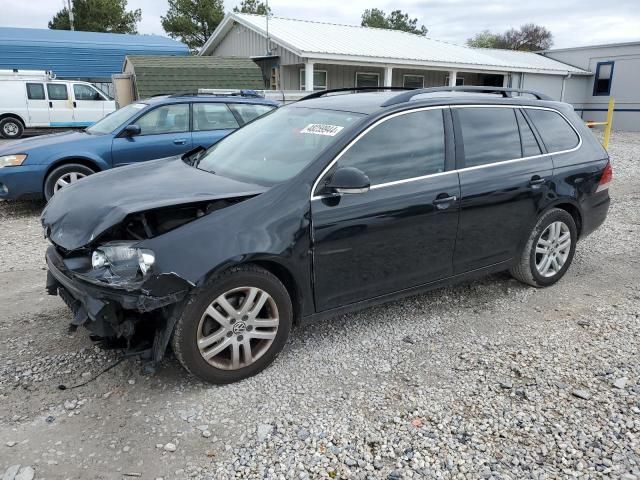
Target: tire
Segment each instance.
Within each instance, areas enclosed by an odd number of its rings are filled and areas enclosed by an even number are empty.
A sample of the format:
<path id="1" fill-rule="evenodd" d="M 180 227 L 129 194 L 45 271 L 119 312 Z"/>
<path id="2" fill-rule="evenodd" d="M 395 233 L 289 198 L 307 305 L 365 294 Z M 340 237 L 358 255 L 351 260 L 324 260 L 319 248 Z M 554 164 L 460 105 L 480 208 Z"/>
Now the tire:
<path id="1" fill-rule="evenodd" d="M 171 341 L 172 348 L 178 360 L 187 371 L 207 382 L 215 384 L 227 384 L 255 375 L 272 363 L 285 345 L 292 326 L 293 314 L 290 296 L 281 282 L 268 271 L 253 265 L 242 265 L 230 269 L 213 278 L 200 294 L 189 301 L 176 324 Z M 218 303 L 223 296 L 229 301 L 227 307 L 233 310 L 233 316 Z M 241 314 L 248 298 L 254 298 L 249 309 L 250 316 Z M 245 346 L 247 342 L 254 358 L 248 359 Z M 250 297 L 250 289 L 259 290 L 254 297 Z M 233 355 L 237 351 L 237 361 L 234 366 Z M 277 318 L 277 326 L 273 328 L 274 318 Z M 213 355 L 208 361 L 204 355 Z M 270 297 L 265 300 L 263 293 Z M 271 325 L 269 328 L 260 325 Z"/>
<path id="2" fill-rule="evenodd" d="M 0 120 L 0 137 L 7 139 L 16 139 L 20 138 L 23 134 L 24 130 L 24 126 L 20 120 L 14 117 L 7 117 Z"/>
<path id="3" fill-rule="evenodd" d="M 546 287 L 552 285 L 562 278 L 571 264 L 575 251 L 577 239 L 577 229 L 573 217 L 565 210 L 554 208 L 542 214 L 532 231 L 519 257 L 510 270 L 511 275 L 521 282 L 537 287 Z M 566 246 L 566 237 L 568 233 L 570 245 Z M 556 262 L 545 260 L 545 254 L 549 260 L 553 256 Z M 551 244 L 547 247 L 544 242 Z M 558 237 L 554 237 L 557 231 Z M 548 254 L 542 253 L 548 250 Z"/>
<path id="4" fill-rule="evenodd" d="M 69 183 L 71 183 L 85 177 L 95 173 L 92 169 L 84 165 L 72 163 L 70 164 L 65 164 L 52 170 L 47 176 L 45 180 L 43 192 L 45 198 L 48 202 L 58 189 L 56 185 L 59 181 L 64 181 L 65 178 L 70 180 Z M 76 180 L 72 180 L 70 179 L 76 178 Z"/>

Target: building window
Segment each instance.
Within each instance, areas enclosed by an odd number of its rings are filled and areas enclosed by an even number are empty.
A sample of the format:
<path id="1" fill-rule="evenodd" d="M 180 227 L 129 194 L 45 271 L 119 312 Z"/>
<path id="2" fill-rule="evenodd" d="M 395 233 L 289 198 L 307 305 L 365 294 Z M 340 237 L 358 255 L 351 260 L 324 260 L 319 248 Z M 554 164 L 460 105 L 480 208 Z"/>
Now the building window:
<path id="1" fill-rule="evenodd" d="M 424 75 L 414 75 L 408 74 L 410 75 L 403 75 L 403 88 L 424 88 Z"/>
<path id="2" fill-rule="evenodd" d="M 458 76 L 456 78 L 456 86 L 464 86 L 465 84 L 464 77 Z M 450 77 L 451 76 L 447 75 L 445 81 L 445 86 L 449 86 L 450 81 Z"/>
<path id="3" fill-rule="evenodd" d="M 614 63 L 612 60 L 607 62 L 601 62 L 597 63 L 594 83 L 593 96 L 606 96 L 610 95 Z"/>
<path id="4" fill-rule="evenodd" d="M 380 86 L 379 82 L 380 78 L 380 74 L 371 72 L 356 72 L 355 77 L 355 87 L 376 87 Z"/>
<path id="5" fill-rule="evenodd" d="M 327 70 L 314 70 L 314 90 L 325 90 L 328 88 L 327 79 Z M 305 69 L 300 69 L 300 90 L 305 90 Z"/>

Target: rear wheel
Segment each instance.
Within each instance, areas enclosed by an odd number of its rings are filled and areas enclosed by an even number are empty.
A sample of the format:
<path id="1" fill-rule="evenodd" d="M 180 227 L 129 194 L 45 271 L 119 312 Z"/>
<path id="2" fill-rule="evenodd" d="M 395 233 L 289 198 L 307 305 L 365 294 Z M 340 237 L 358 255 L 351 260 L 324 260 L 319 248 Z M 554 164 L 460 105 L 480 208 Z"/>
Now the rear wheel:
<path id="1" fill-rule="evenodd" d="M 13 117 L 6 117 L 0 121 L 0 136 L 6 139 L 16 139 L 21 137 L 23 133 L 24 129 L 22 122 L 18 119 Z"/>
<path id="2" fill-rule="evenodd" d="M 44 196 L 48 202 L 55 193 L 73 183 L 95 173 L 91 168 L 81 164 L 66 164 L 52 170 L 46 178 L 44 186 Z"/>
<path id="3" fill-rule="evenodd" d="M 292 325 L 292 305 L 287 290 L 277 278 L 269 272 L 256 266 L 246 265 L 230 269 L 212 280 L 210 285 L 188 304 L 176 325 L 172 339 L 172 346 L 177 358 L 188 371 L 205 381 L 218 384 L 231 383 L 256 374 L 272 363 L 285 344 Z"/>
<path id="4" fill-rule="evenodd" d="M 533 229 L 516 263 L 510 270 L 511 274 L 517 279 L 532 286 L 541 287 L 552 285 L 563 277 L 570 265 L 574 256 L 577 237 L 577 229 L 573 217 L 563 209 L 551 209 L 542 215 Z"/>

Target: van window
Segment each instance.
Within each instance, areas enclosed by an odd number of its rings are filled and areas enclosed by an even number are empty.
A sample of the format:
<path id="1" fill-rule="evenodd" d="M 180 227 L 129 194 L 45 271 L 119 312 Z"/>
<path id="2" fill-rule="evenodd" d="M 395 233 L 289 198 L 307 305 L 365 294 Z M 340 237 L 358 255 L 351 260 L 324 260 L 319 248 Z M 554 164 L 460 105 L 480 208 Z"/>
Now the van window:
<path id="1" fill-rule="evenodd" d="M 141 129 L 141 135 L 149 135 L 184 132 L 188 131 L 189 119 L 189 104 L 172 104 L 159 107 L 140 117 L 136 123 Z"/>
<path id="2" fill-rule="evenodd" d="M 49 100 L 68 100 L 67 84 L 47 84 L 47 89 Z"/>
<path id="3" fill-rule="evenodd" d="M 45 100 L 44 88 L 43 84 L 37 83 L 27 83 L 26 86 L 28 99 L 33 100 Z"/>
<path id="4" fill-rule="evenodd" d="M 497 162 L 521 158 L 521 149 L 520 138 L 514 108 L 485 108 L 471 107 L 454 109 L 459 119 L 463 140 L 466 167 L 478 166 Z"/>
<path id="5" fill-rule="evenodd" d="M 342 167 L 355 167 L 363 171 L 369 178 L 372 185 L 380 184 L 443 172 L 445 167 L 445 141 L 442 109 L 435 109 L 403 114 L 383 122 L 364 135 L 339 159 L 338 165 Z"/>
<path id="6" fill-rule="evenodd" d="M 529 117 L 538 131 L 549 153 L 558 152 L 571 149 L 577 146 L 579 142 L 579 137 L 575 131 L 559 113 L 550 110 L 532 109 L 527 107 L 526 112 Z"/>
<path id="7" fill-rule="evenodd" d="M 520 110 L 516 110 L 516 114 L 522 143 L 522 157 L 528 157 L 542 154 L 541 149 L 529 124 Z"/>
<path id="8" fill-rule="evenodd" d="M 205 131 L 225 129 L 235 129 L 239 127 L 238 123 L 226 104 L 222 103 L 193 103 L 193 131 Z"/>
<path id="9" fill-rule="evenodd" d="M 98 91 L 87 85 L 81 84 L 74 84 L 73 87 L 75 100 L 101 101 L 105 99 L 98 93 Z"/>

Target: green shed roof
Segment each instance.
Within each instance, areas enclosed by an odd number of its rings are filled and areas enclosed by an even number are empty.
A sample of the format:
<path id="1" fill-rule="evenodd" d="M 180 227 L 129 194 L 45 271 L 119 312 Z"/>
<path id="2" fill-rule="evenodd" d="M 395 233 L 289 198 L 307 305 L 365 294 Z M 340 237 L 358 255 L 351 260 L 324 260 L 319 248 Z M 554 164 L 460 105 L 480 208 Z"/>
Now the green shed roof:
<path id="1" fill-rule="evenodd" d="M 168 56 L 126 56 L 124 70 L 135 74 L 135 83 L 139 98 L 147 98 L 154 95 L 163 94 L 197 92 L 199 88 L 220 89 L 264 89 L 264 83 L 261 70 L 251 59 L 238 57 Z"/>

